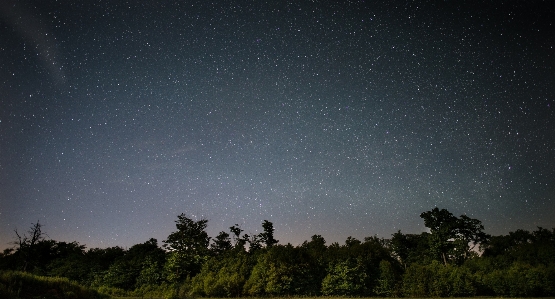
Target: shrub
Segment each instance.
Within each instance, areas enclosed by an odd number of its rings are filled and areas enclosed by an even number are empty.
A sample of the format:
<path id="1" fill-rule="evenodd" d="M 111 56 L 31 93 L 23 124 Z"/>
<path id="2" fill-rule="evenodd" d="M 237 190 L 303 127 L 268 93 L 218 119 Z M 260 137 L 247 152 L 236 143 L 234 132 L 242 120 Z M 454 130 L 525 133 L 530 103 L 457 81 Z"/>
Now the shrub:
<path id="1" fill-rule="evenodd" d="M 330 264 L 327 275 L 322 282 L 322 294 L 329 296 L 331 295 L 348 296 L 355 296 L 366 295 L 368 292 L 368 284 L 369 276 L 360 258 L 354 259 L 350 258 L 344 261 L 340 261 L 334 264 Z"/>
<path id="2" fill-rule="evenodd" d="M 431 264 L 426 265 L 412 264 L 406 271 L 403 277 L 403 292 L 405 296 L 414 297 L 455 297 L 474 296 L 476 292 L 474 277 L 470 271 L 466 268 L 461 266 L 443 265 L 434 260 Z"/>

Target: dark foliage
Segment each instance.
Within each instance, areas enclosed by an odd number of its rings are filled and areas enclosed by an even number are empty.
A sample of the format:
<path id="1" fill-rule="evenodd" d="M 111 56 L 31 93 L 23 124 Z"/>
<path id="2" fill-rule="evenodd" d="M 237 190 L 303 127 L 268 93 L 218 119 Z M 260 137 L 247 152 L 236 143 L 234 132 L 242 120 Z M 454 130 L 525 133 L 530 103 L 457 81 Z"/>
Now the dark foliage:
<path id="1" fill-rule="evenodd" d="M 431 233 L 413 234 L 394 233 L 390 240 L 367 236 L 363 241 L 348 236 L 343 245 L 336 243 L 328 245 L 322 236 L 315 235 L 298 246 L 280 244 L 274 237 L 274 224 L 266 220 L 262 224 L 263 232 L 257 235 L 241 235 L 243 231 L 238 225 L 231 226 L 228 232 L 220 232 L 213 240 L 206 234 L 207 220 L 194 221 L 183 214 L 179 215 L 176 224 L 177 231 L 170 234 L 161 248 L 154 238 L 126 249 L 119 247 L 87 249 L 77 242 L 66 243 L 46 239 L 38 222 L 25 234 L 16 233 L 15 246 L 0 253 L 0 269 L 4 274 L 4 281 L 0 283 L 0 298 L 23 298 L 15 286 L 24 279 L 34 280 L 32 274 L 53 277 L 65 277 L 69 280 L 57 280 L 65 289 L 71 279 L 84 287 L 71 290 L 92 298 L 101 298 L 99 294 L 85 288 L 92 287 L 113 295 L 153 296 L 173 298 L 193 295 L 215 297 L 264 296 L 320 296 L 441 297 L 488 296 L 521 297 L 540 296 L 555 296 L 555 230 L 540 228 L 532 232 L 520 230 L 501 236 L 487 236 L 480 221 L 463 215 L 457 218 L 446 210 L 434 209 L 420 214 Z M 41 277 L 37 285 L 52 283 Z M 21 269 L 27 272 L 8 272 Z M 482 248 L 481 255 L 475 249 Z M 62 292 L 54 289 L 47 292 Z M 30 285 L 36 282 L 24 282 Z"/>

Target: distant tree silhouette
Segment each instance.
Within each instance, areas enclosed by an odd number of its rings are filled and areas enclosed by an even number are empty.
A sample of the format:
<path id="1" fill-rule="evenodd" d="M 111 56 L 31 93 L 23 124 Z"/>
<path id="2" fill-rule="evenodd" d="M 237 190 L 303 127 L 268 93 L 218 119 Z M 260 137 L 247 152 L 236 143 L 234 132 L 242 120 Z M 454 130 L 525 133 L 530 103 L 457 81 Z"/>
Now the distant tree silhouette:
<path id="1" fill-rule="evenodd" d="M 40 241 L 44 240 L 45 233 L 42 232 L 42 226 L 38 220 L 29 229 L 26 234 L 21 235 L 16 228 L 14 231 L 16 235 L 16 239 L 13 243 L 17 246 L 16 250 L 21 258 L 22 264 L 21 270 L 26 271 L 37 255 L 37 245 Z"/>
<path id="2" fill-rule="evenodd" d="M 271 247 L 275 245 L 279 242 L 278 240 L 274 239 L 274 232 L 273 223 L 268 221 L 269 220 L 264 220 L 262 224 L 262 226 L 264 231 L 260 234 L 260 238 L 262 242 L 267 246 L 265 247 Z"/>
<path id="3" fill-rule="evenodd" d="M 211 250 L 214 255 L 220 255 L 232 249 L 233 249 L 233 244 L 232 246 L 230 236 L 227 232 L 222 231 L 213 239 L 213 243 L 209 246 Z"/>

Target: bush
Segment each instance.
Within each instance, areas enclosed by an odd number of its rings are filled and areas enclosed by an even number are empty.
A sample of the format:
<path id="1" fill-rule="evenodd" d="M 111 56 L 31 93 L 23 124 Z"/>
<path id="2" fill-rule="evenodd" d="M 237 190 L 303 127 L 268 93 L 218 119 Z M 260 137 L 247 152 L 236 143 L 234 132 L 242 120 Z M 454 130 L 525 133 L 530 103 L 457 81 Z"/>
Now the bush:
<path id="1" fill-rule="evenodd" d="M 256 263 L 253 267 L 249 277 L 244 284 L 243 291 L 245 295 L 258 296 L 291 296 L 298 295 L 303 296 L 316 294 L 319 290 L 321 282 L 318 278 L 319 273 L 316 272 L 318 268 L 312 260 L 309 254 L 303 248 L 295 248 L 290 245 L 276 245 L 265 251 L 261 251 Z"/>
<path id="2" fill-rule="evenodd" d="M 393 267 L 389 261 L 382 260 L 379 265 L 380 275 L 374 288 L 374 293 L 379 296 L 384 297 L 390 297 L 396 295 L 396 277 L 395 272 Z"/>
<path id="3" fill-rule="evenodd" d="M 405 296 L 412 297 L 455 297 L 474 296 L 476 292 L 474 277 L 468 269 L 462 266 L 443 265 L 434 260 L 431 264 L 426 265 L 412 264 L 406 271 L 403 277 L 403 292 Z"/>
<path id="4" fill-rule="evenodd" d="M 215 257 L 208 260 L 203 266 L 201 272 L 192 279 L 192 293 L 196 295 L 216 297 L 236 297 L 242 295 L 242 290 L 250 272 L 250 268 L 248 258 L 246 254 L 239 254 L 235 256 Z"/>
<path id="5" fill-rule="evenodd" d="M 340 261 L 334 264 L 330 264 L 327 275 L 322 282 L 322 294 L 329 296 L 337 295 L 342 296 L 357 296 L 366 295 L 368 292 L 368 281 L 370 277 L 367 272 L 360 258 L 356 259 L 348 259 L 344 261 Z"/>
<path id="6" fill-rule="evenodd" d="M 555 293 L 555 266 L 547 267 L 543 265 L 533 266 L 523 263 L 516 262 L 508 269 L 495 270 L 485 275 L 483 283 L 498 296 L 522 297 L 541 296 L 553 296 Z"/>

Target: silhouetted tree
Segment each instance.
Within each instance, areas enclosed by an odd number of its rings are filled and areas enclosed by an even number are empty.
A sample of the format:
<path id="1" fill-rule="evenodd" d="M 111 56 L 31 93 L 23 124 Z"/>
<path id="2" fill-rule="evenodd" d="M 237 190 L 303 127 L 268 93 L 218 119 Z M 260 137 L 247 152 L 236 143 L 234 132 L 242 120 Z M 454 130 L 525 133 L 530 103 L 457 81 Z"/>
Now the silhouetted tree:
<path id="1" fill-rule="evenodd" d="M 429 258 L 429 244 L 428 239 L 430 234 L 425 232 L 421 234 L 403 234 L 400 230 L 393 234 L 391 239 L 389 245 L 393 254 L 405 269 L 406 269 L 408 265 L 414 262 L 426 263 Z"/>
<path id="2" fill-rule="evenodd" d="M 260 237 L 260 235 L 255 235 L 257 234 L 252 235 L 244 234 L 243 236 L 243 240 L 247 243 L 249 244 L 249 252 L 253 253 L 262 248 L 262 241 Z"/>
<path id="3" fill-rule="evenodd" d="M 246 238 L 240 236 L 243 231 L 238 224 L 233 225 L 229 228 L 233 238 L 234 242 L 234 243 L 233 247 L 237 250 L 244 251 L 245 248 L 244 248 L 247 242 Z"/>
<path id="4" fill-rule="evenodd" d="M 273 223 L 268 221 L 269 220 L 264 220 L 262 224 L 263 230 L 263 231 L 260 235 L 261 242 L 263 242 L 268 248 L 271 247 L 279 242 L 278 240 L 274 239 L 274 232 Z"/>
<path id="5" fill-rule="evenodd" d="M 20 269 L 23 271 L 27 271 L 29 265 L 33 263 L 39 253 L 37 251 L 37 244 L 44 239 L 45 234 L 42 231 L 42 226 L 38 220 L 29 229 L 26 234 L 21 235 L 16 228 L 14 231 L 16 235 L 16 240 L 13 242 L 16 246 L 16 250 L 19 255 L 22 264 Z"/>
<path id="6" fill-rule="evenodd" d="M 230 235 L 222 230 L 213 240 L 213 242 L 210 247 L 211 250 L 214 255 L 220 255 L 233 249 L 233 245 L 231 243 Z"/>
<path id="7" fill-rule="evenodd" d="M 453 254 L 456 260 L 461 264 L 466 260 L 474 253 L 473 250 L 478 244 L 484 244 L 491 237 L 483 231 L 484 227 L 480 221 L 476 219 L 473 219 L 465 215 L 461 215 L 457 221 L 455 228 L 455 233 L 454 250 Z"/>

